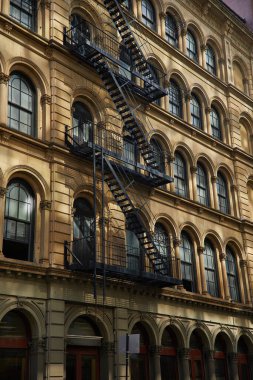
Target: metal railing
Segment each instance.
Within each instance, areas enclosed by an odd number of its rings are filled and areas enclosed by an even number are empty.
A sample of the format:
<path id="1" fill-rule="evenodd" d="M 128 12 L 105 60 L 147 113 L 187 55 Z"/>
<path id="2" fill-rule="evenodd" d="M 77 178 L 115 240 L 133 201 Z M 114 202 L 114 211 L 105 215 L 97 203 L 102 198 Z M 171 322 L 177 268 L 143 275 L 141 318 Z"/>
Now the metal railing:
<path id="1" fill-rule="evenodd" d="M 156 87 L 162 89 L 166 74 L 156 67 L 155 68 L 155 77 L 151 82 L 150 77 L 144 77 L 138 70 L 133 61 L 129 50 L 123 43 L 118 41 L 115 36 L 98 28 L 98 27 L 87 21 L 83 19 L 83 21 L 73 26 L 69 29 L 64 28 L 64 44 L 72 49 L 82 57 L 88 59 L 93 49 L 94 49 L 113 61 L 117 66 L 113 65 L 114 71 L 132 81 L 132 75 L 138 77 L 144 81 L 144 83 L 151 83 Z M 154 69 L 154 65 L 149 64 L 146 60 L 147 65 L 153 74 Z"/>
<path id="2" fill-rule="evenodd" d="M 118 243 L 106 240 L 102 245 L 102 241 L 96 242 L 96 263 L 95 260 L 95 243 L 93 237 L 87 237 L 85 238 L 79 239 L 69 242 L 65 241 L 64 246 L 64 255 L 65 267 L 68 269 L 88 271 L 93 271 L 95 264 L 97 268 L 105 266 L 109 270 L 112 272 L 127 273 L 140 276 L 144 273 L 155 274 L 154 267 L 143 250 L 139 248 L 126 245 L 124 239 Z M 177 260 L 169 254 L 168 256 L 162 258 L 167 262 L 168 276 L 174 277 L 177 272 Z"/>

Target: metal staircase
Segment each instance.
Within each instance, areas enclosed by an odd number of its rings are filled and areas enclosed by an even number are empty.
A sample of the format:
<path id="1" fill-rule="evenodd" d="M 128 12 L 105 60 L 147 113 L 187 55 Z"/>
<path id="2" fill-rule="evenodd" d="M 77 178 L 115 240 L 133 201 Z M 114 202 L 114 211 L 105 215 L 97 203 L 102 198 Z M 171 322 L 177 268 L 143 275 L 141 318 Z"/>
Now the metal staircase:
<path id="1" fill-rule="evenodd" d="M 131 95 L 130 92 L 136 90 L 137 96 L 141 92 L 136 86 L 132 86 L 131 80 L 127 80 L 123 81 L 115 70 L 115 64 L 120 64 L 114 54 L 114 58 L 103 46 L 93 42 L 90 38 L 91 32 L 87 38 L 87 33 L 73 41 L 72 37 L 72 32 L 65 32 L 65 43 L 71 47 L 71 49 L 96 70 L 104 84 L 114 103 L 116 108 L 122 119 L 126 130 L 135 141 L 147 167 L 150 168 L 149 180 L 153 187 L 160 186 L 161 183 L 167 183 L 172 181 L 163 173 L 161 173 L 159 162 L 153 149 L 145 133 L 142 125 L 138 120 L 133 109 L 130 104 Z M 138 209 L 136 208 L 127 191 L 127 186 L 125 186 L 124 175 L 128 170 L 124 164 L 118 161 L 113 152 L 106 151 L 98 145 L 92 136 L 94 141 L 77 144 L 73 140 L 71 144 L 68 135 L 66 141 L 73 151 L 83 156 L 90 156 L 90 153 L 96 154 L 94 161 L 98 169 L 103 161 L 104 179 L 115 200 L 125 216 L 128 229 L 135 233 L 146 256 L 150 262 L 154 273 L 165 278 L 168 285 L 177 283 L 178 280 L 171 278 L 171 270 L 168 259 L 161 254 L 156 246 L 151 234 L 146 228 L 143 222 Z M 158 85 L 152 69 L 146 60 L 134 36 L 127 20 L 121 7 L 122 0 L 104 0 L 104 3 L 120 35 L 125 46 L 131 54 L 137 74 L 144 82 L 143 88 L 146 92 L 146 99 L 149 103 L 163 96 L 168 92 Z"/>

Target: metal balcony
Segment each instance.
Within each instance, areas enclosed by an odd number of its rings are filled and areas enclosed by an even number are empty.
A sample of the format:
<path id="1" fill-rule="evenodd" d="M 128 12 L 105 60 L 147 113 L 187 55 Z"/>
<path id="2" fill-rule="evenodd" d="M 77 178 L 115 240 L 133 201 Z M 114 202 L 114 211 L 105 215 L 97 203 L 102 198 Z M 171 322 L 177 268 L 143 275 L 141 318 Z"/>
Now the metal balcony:
<path id="1" fill-rule="evenodd" d="M 128 91 L 132 92 L 141 97 L 147 102 L 152 102 L 168 94 L 167 91 L 163 86 L 164 80 L 166 74 L 155 67 L 155 76 L 154 73 L 154 67 L 145 60 L 145 65 L 148 69 L 149 73 L 142 73 L 132 58 L 132 54 L 130 50 L 116 39 L 115 36 L 106 33 L 94 25 L 86 21 L 84 21 L 68 29 L 64 28 L 64 45 L 68 47 L 78 58 L 94 67 L 94 54 L 99 53 L 107 59 L 117 78 L 122 87 L 127 87 Z"/>
<path id="2" fill-rule="evenodd" d="M 177 285 L 181 284 L 181 280 L 174 277 L 177 270 L 178 260 L 171 257 L 166 258 L 168 271 L 166 275 L 156 273 L 146 255 L 138 248 L 128 246 L 122 241 L 118 243 L 109 241 L 104 241 L 103 248 L 101 242 L 96 242 L 96 258 L 95 255 L 95 243 L 92 237 L 77 239 L 71 242 L 64 241 L 64 250 L 65 268 L 74 271 L 78 271 L 88 273 L 93 273 L 95 268 L 97 274 L 103 275 L 105 272 L 107 277 L 114 277 L 137 282 L 154 285 L 161 287 Z"/>

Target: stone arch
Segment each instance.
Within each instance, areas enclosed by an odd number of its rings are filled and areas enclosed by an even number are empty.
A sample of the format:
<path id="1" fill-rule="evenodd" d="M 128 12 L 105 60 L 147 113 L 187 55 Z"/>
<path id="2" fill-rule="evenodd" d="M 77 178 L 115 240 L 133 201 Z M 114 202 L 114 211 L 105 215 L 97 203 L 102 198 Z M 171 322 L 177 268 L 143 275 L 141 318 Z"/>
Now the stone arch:
<path id="1" fill-rule="evenodd" d="M 235 177 L 231 169 L 227 164 L 223 163 L 217 165 L 215 173 L 217 176 L 218 172 L 221 172 L 225 177 L 227 180 L 229 186 L 230 183 L 230 185 L 234 184 L 234 179 Z"/>
<path id="2" fill-rule="evenodd" d="M 204 165 L 205 168 L 208 169 L 209 172 L 211 177 L 213 177 L 215 172 L 215 168 L 213 163 L 210 158 L 209 158 L 207 154 L 203 153 L 199 153 L 195 158 L 195 165 L 196 167 L 198 162 Z"/>
<path id="3" fill-rule="evenodd" d="M 157 223 L 161 223 L 164 227 L 169 235 L 171 232 L 174 238 L 178 237 L 178 228 L 175 223 L 174 221 L 169 215 L 161 213 L 155 216 L 153 224 L 153 228 L 152 230 L 154 231 L 155 224 Z"/>
<path id="4" fill-rule="evenodd" d="M 161 77 L 161 73 L 162 74 L 167 72 L 167 69 L 163 61 L 154 53 L 151 52 L 147 54 L 147 61 L 152 65 L 154 65 L 154 68 L 158 70 L 159 77 Z"/>
<path id="5" fill-rule="evenodd" d="M 192 152 L 187 144 L 183 142 L 179 142 L 175 144 L 172 151 L 173 152 L 173 156 L 175 156 L 175 154 L 177 151 L 183 156 L 186 161 L 190 166 L 190 167 L 194 166 L 194 157 L 193 152 Z"/>
<path id="6" fill-rule="evenodd" d="M 146 314 L 142 315 L 136 314 L 129 318 L 129 324 L 128 328 L 130 334 L 132 330 L 136 323 L 140 323 L 144 326 L 149 337 L 150 343 L 150 345 L 158 345 L 158 327 L 154 319 L 150 315 Z"/>
<path id="7" fill-rule="evenodd" d="M 245 340 L 249 350 L 249 353 L 252 354 L 253 352 L 253 335 L 251 331 L 247 329 L 240 329 L 237 334 L 235 340 L 235 352 L 237 352 L 238 342 L 241 337 L 245 338 Z"/>
<path id="8" fill-rule="evenodd" d="M 81 2 L 78 0 L 73 0 L 70 5 L 69 10 L 69 18 L 73 13 L 77 13 L 81 16 L 85 16 L 89 19 L 86 20 L 94 25 L 101 25 L 102 19 L 102 18 L 98 11 L 89 1 L 85 0 Z"/>
<path id="9" fill-rule="evenodd" d="M 218 64 L 218 61 L 221 57 L 222 59 L 223 52 L 222 54 L 222 49 L 218 40 L 212 35 L 208 35 L 205 39 L 205 45 L 210 45 L 214 51 L 214 54 L 215 52 L 217 58 L 216 60 L 216 64 Z"/>
<path id="10" fill-rule="evenodd" d="M 198 247 L 201 246 L 201 235 L 199 230 L 198 229 L 192 222 L 186 221 L 179 226 L 180 234 L 179 236 L 181 236 L 181 233 L 184 231 L 188 233 L 191 238 L 195 241 Z"/>
<path id="11" fill-rule="evenodd" d="M 204 242 L 206 238 L 207 239 L 213 243 L 215 249 L 216 247 L 220 253 L 224 251 L 224 245 L 219 235 L 216 231 L 209 229 L 211 230 L 209 230 L 203 234 L 202 239 L 202 246 L 204 246 Z"/>
<path id="12" fill-rule="evenodd" d="M 216 96 L 215 96 L 210 99 L 210 105 L 215 107 L 220 112 L 222 117 L 225 118 L 229 118 L 229 116 L 227 108 L 225 104 L 221 99 Z"/>
<path id="13" fill-rule="evenodd" d="M 215 346 L 215 341 L 218 335 L 221 333 L 226 343 L 228 352 L 233 352 L 233 348 L 235 343 L 235 337 L 233 333 L 228 327 L 224 326 L 217 326 L 213 332 L 212 337 L 212 343 L 211 350 L 214 350 Z"/>
<path id="14" fill-rule="evenodd" d="M 167 2 L 165 2 L 163 7 L 164 11 L 164 13 L 168 13 L 172 15 L 175 19 L 178 26 L 179 30 L 180 31 L 185 23 L 185 21 L 184 17 L 182 13 L 177 6 L 173 4 L 169 1 Z"/>
<path id="15" fill-rule="evenodd" d="M 19 56 L 20 57 L 15 57 L 8 61 L 7 63 L 7 67 L 6 69 L 9 75 L 14 71 L 18 71 L 21 72 L 29 78 L 33 83 L 37 93 L 39 88 L 40 89 L 41 95 L 50 95 L 51 93 L 50 85 L 46 77 L 45 73 L 33 62 L 32 62 L 26 58 Z"/>
<path id="16" fill-rule="evenodd" d="M 238 259 L 245 259 L 245 254 L 243 246 L 237 239 L 232 236 L 226 238 L 224 242 L 224 248 L 226 251 L 227 246 L 231 247 L 235 255 L 236 255 L 240 258 Z"/>
<path id="17" fill-rule="evenodd" d="M 172 69 L 168 74 L 169 81 L 172 80 L 173 80 L 177 83 L 180 88 L 182 93 L 182 97 L 183 97 L 188 93 L 189 93 L 190 88 L 188 82 L 186 78 L 180 71 L 176 69 Z"/>
<path id="18" fill-rule="evenodd" d="M 187 26 L 187 30 L 188 30 L 193 33 L 194 37 L 195 37 L 198 48 L 200 51 L 201 46 L 203 46 L 205 40 L 204 35 L 201 29 L 197 23 L 195 22 L 196 21 L 191 19 L 186 22 Z"/>
<path id="19" fill-rule="evenodd" d="M 241 142 L 241 148 L 247 153 L 251 153 L 252 151 L 252 139 L 253 123 L 252 118 L 246 113 L 242 113 L 239 118 L 239 123 Z"/>
<path id="20" fill-rule="evenodd" d="M 65 337 L 66 337 L 70 326 L 72 322 L 79 317 L 86 317 L 92 320 L 95 325 L 97 325 L 98 328 L 105 339 L 107 341 L 113 341 L 114 337 L 112 325 L 109 316 L 107 315 L 103 312 L 97 309 L 96 310 L 92 308 L 88 309 L 88 313 L 83 307 L 78 307 L 74 306 L 70 308 L 66 314 L 65 321 Z"/>
<path id="21" fill-rule="evenodd" d="M 171 156 L 172 152 L 172 146 L 167 134 L 160 130 L 156 129 L 155 128 L 149 136 L 149 140 L 154 139 L 161 145 L 162 149 L 162 150 L 166 156 Z"/>
<path id="22" fill-rule="evenodd" d="M 11 311 L 17 310 L 24 314 L 28 321 L 31 329 L 32 337 L 37 338 L 41 338 L 46 335 L 45 322 L 45 316 L 40 308 L 33 302 L 29 301 L 25 299 L 19 299 L 18 297 L 15 299 L 10 299 L 4 303 L 3 308 L 0 309 L 0 322 L 6 314 Z"/>
<path id="23" fill-rule="evenodd" d="M 182 348 L 186 346 L 186 331 L 185 327 L 182 322 L 178 319 L 174 318 L 171 318 L 168 320 L 163 321 L 161 325 L 159 327 L 158 344 L 161 345 L 162 339 L 163 334 L 166 328 L 168 327 L 172 329 L 176 336 L 178 344 L 178 346 Z"/>
<path id="24" fill-rule="evenodd" d="M 197 322 L 199 321 L 192 323 L 187 330 L 187 338 L 186 336 L 187 347 L 190 348 L 190 338 L 193 331 L 197 330 L 197 331 L 202 339 L 203 344 L 206 350 L 210 350 L 212 346 L 212 336 L 210 331 L 207 326 L 202 322 Z"/>
<path id="25" fill-rule="evenodd" d="M 5 187 L 6 188 L 9 181 L 14 178 L 17 177 L 23 178 L 25 180 L 30 184 L 33 189 L 35 193 L 39 193 L 42 200 L 49 200 L 51 199 L 51 195 L 49 186 L 46 181 L 38 171 L 32 167 L 31 167 L 24 165 L 18 165 L 10 168 L 4 173 L 3 180 L 3 187 Z"/>
<path id="26" fill-rule="evenodd" d="M 191 88 L 191 93 L 193 93 L 197 95 L 202 105 L 203 110 L 203 114 L 202 117 L 205 117 L 204 111 L 206 110 L 204 109 L 210 106 L 210 105 L 208 96 L 206 92 L 203 87 L 199 84 L 198 83 L 194 83 Z"/>

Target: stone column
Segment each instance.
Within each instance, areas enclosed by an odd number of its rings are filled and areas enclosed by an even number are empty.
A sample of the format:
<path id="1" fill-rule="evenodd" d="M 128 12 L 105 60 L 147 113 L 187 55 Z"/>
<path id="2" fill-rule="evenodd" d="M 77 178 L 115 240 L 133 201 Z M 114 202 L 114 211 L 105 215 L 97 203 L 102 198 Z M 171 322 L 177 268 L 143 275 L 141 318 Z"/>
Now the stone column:
<path id="1" fill-rule="evenodd" d="M 42 17 L 41 18 L 42 32 L 42 36 L 45 38 L 49 39 L 51 38 L 50 33 L 50 0 L 41 0 L 40 4 L 41 8 Z"/>
<path id="2" fill-rule="evenodd" d="M 186 111 L 186 118 L 187 124 L 188 122 L 191 126 L 192 125 L 191 120 L 191 111 L 190 102 L 192 98 L 191 96 L 191 92 L 190 91 L 185 95 Z"/>
<path id="3" fill-rule="evenodd" d="M 41 217 L 41 228 L 40 232 L 41 236 L 40 235 L 41 243 L 41 249 L 39 261 L 41 263 L 48 263 L 49 261 L 49 230 L 50 218 L 50 214 L 52 203 L 53 202 L 46 200 L 44 200 L 40 202 Z"/>
<path id="4" fill-rule="evenodd" d="M 228 356 L 229 360 L 230 378 L 234 380 L 239 380 L 238 371 L 238 366 L 237 353 L 235 352 L 230 352 Z"/>
<path id="5" fill-rule="evenodd" d="M 212 135 L 211 127 L 211 123 L 210 118 L 211 107 L 206 107 L 205 111 L 206 113 L 206 128 L 207 128 L 205 132 L 209 134 L 210 135 Z"/>
<path id="6" fill-rule="evenodd" d="M 38 380 L 43 380 L 45 375 L 44 371 L 45 361 L 46 341 L 46 339 L 42 338 L 41 339 L 37 338 L 33 338 L 30 343 L 30 352 L 31 364 L 30 366 L 31 378 Z"/>
<path id="7" fill-rule="evenodd" d="M 10 11 L 10 5 L 9 7 L 10 1 L 8 0 L 2 0 L 1 10 L 4 14 L 9 15 Z"/>
<path id="8" fill-rule="evenodd" d="M 113 380 L 114 376 L 114 355 L 115 351 L 114 344 L 113 342 L 105 342 L 102 344 L 101 351 L 101 358 L 102 370 L 102 374 L 101 379 L 112 380 Z"/>
<path id="9" fill-rule="evenodd" d="M 242 260 L 244 259 L 240 260 L 241 274 L 242 275 L 241 277 L 243 281 L 243 287 L 245 298 L 246 305 L 247 304 L 251 304 L 251 300 L 250 293 L 249 283 L 247 267 L 247 260 Z"/>
<path id="10" fill-rule="evenodd" d="M 137 0 L 137 17 L 141 22 L 142 18 L 142 0 Z"/>
<path id="11" fill-rule="evenodd" d="M 204 247 L 198 247 L 199 260 L 200 264 L 200 273 L 201 277 L 202 293 L 203 294 L 205 295 L 208 294 L 207 289 L 206 279 L 205 275 L 204 258 Z"/>
<path id="12" fill-rule="evenodd" d="M 160 358 L 160 353 L 161 347 L 159 346 L 151 346 L 150 349 L 151 358 L 153 359 L 152 361 L 154 365 L 153 368 L 153 377 L 152 374 L 152 370 L 151 373 L 151 377 L 155 380 L 161 380 L 161 375 Z"/>
<path id="13" fill-rule="evenodd" d="M 238 186 L 233 184 L 232 184 L 230 188 L 231 190 L 232 198 L 232 202 L 234 203 L 230 204 L 230 206 L 233 211 L 233 216 L 240 218 L 239 206 L 238 193 Z"/>
<path id="14" fill-rule="evenodd" d="M 190 168 L 190 170 L 192 174 L 192 180 L 193 196 L 193 200 L 197 202 L 198 202 L 197 185 L 197 168 L 198 167 L 194 166 Z"/>
<path id="15" fill-rule="evenodd" d="M 166 13 L 162 12 L 160 14 L 160 23 L 161 37 L 165 39 L 166 39 L 165 26 Z"/>
<path id="16" fill-rule="evenodd" d="M 5 197 L 7 190 L 6 188 L 2 187 L 0 187 L 0 210 L 1 210 L 5 210 Z M 3 256 L 3 251 L 2 253 L 3 245 L 3 228 L 1 228 L 0 231 L 0 257 Z M 4 224 L 4 211 L 1 213 L 0 220 L 0 225 L 3 226 Z"/>
<path id="17" fill-rule="evenodd" d="M 199 63 L 199 65 L 203 67 L 204 69 L 206 66 L 206 55 L 205 57 L 206 45 L 204 44 L 203 43 L 200 47 Z"/>
<path id="18" fill-rule="evenodd" d="M 206 351 L 205 352 L 205 356 L 207 367 L 208 372 L 207 377 L 208 375 L 208 380 L 216 380 L 215 372 L 215 368 L 214 351 L 212 350 L 208 350 Z"/>
<path id="19" fill-rule="evenodd" d="M 8 86 L 9 76 L 1 72 L 0 75 L 0 102 L 1 106 L 0 119 L 0 125 L 7 126 L 8 121 L 7 120 L 8 99 Z"/>
<path id="20" fill-rule="evenodd" d="M 226 265 L 225 258 L 226 260 L 226 255 L 225 253 L 221 253 L 219 257 L 221 262 L 222 276 L 223 282 L 223 286 L 225 298 L 226 300 L 230 300 L 230 294 L 229 289 L 227 276 Z"/>
<path id="21" fill-rule="evenodd" d="M 182 279 L 181 267 L 180 262 L 180 246 L 181 240 L 178 238 L 174 238 L 173 243 L 174 248 L 175 252 L 175 259 L 174 274 L 176 278 L 181 279 Z M 184 286 L 180 285 L 179 284 L 179 288 L 181 288 Z"/>
<path id="22" fill-rule="evenodd" d="M 181 30 L 182 46 L 182 50 L 185 55 L 186 55 L 187 51 L 186 46 L 186 39 L 187 29 L 184 25 Z"/>
<path id="23" fill-rule="evenodd" d="M 180 362 L 179 373 L 179 378 L 183 380 L 190 380 L 189 361 L 189 354 L 190 350 L 187 348 L 182 348 L 178 350 L 179 364 Z"/>
<path id="24" fill-rule="evenodd" d="M 245 78 L 243 79 L 244 93 L 249 96 L 249 82 L 247 78 Z"/>
<path id="25" fill-rule="evenodd" d="M 222 80 L 224 80 L 225 76 L 224 71 L 224 66 L 225 62 L 224 58 L 220 58 L 218 61 L 218 68 L 217 66 L 218 73 L 217 71 L 218 77 Z"/>
<path id="26" fill-rule="evenodd" d="M 217 176 L 212 176 L 211 179 L 212 184 L 212 188 L 214 208 L 217 210 L 219 210 L 219 206 L 217 190 Z"/>
<path id="27" fill-rule="evenodd" d="M 51 125 L 50 127 L 51 117 L 51 97 L 46 94 L 45 94 L 41 97 L 42 115 L 42 121 L 43 127 L 42 134 L 38 136 L 38 137 L 42 139 L 47 139 L 45 140 L 50 141 L 50 131 Z"/>
<path id="28" fill-rule="evenodd" d="M 170 173 L 168 173 L 173 179 L 174 177 L 174 163 L 175 157 L 172 155 L 171 154 L 168 158 L 169 165 L 170 169 Z M 170 186 L 170 190 L 171 192 L 175 192 L 175 184 L 176 183 L 172 182 L 168 185 Z"/>

